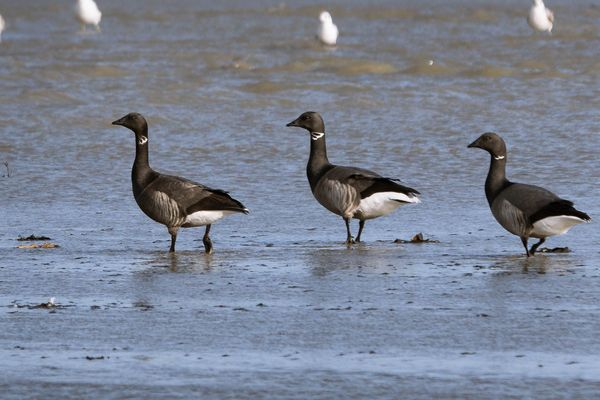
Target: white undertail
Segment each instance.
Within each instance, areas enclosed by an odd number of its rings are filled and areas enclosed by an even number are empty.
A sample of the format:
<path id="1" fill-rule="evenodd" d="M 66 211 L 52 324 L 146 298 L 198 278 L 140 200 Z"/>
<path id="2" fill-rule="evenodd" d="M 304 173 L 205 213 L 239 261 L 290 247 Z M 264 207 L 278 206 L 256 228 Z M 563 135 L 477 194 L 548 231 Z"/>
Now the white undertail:
<path id="1" fill-rule="evenodd" d="M 531 235 L 533 237 L 542 238 L 559 235 L 566 233 L 575 225 L 586 222 L 586 221 L 578 217 L 567 215 L 563 215 L 559 216 L 555 216 L 547 217 L 538 221 L 533 224 L 533 229 Z"/>
<path id="2" fill-rule="evenodd" d="M 419 198 L 414 195 L 395 192 L 378 192 L 361 200 L 356 212 L 362 219 L 371 219 L 386 215 L 392 212 L 401 206 L 409 203 L 416 204 L 421 202 Z"/>
<path id="3" fill-rule="evenodd" d="M 213 223 L 221 219 L 226 216 L 235 213 L 232 211 L 219 211 L 217 210 L 213 211 L 198 211 L 187 216 L 183 227 L 195 227 L 208 225 Z"/>

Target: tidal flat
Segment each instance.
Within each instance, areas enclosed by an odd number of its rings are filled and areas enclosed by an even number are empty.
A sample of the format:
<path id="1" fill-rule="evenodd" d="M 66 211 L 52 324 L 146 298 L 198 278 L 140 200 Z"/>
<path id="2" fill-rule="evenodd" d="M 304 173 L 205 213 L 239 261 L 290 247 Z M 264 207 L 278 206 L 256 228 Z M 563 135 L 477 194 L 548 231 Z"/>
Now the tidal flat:
<path id="1" fill-rule="evenodd" d="M 547 247 L 569 247 L 570 253 L 541 253 L 527 260 L 519 239 L 503 230 L 492 217 L 483 190 L 490 156 L 465 147 L 485 131 L 496 131 L 508 142 L 508 175 L 513 180 L 543 186 L 572 201 L 594 219 L 598 218 L 598 107 L 598 8 L 586 1 L 553 0 L 557 23 L 552 36 L 532 33 L 525 20 L 527 1 L 428 1 L 334 2 L 327 6 L 341 32 L 337 48 L 326 49 L 313 42 L 321 3 L 265 1 L 98 1 L 103 14 L 101 34 L 80 34 L 69 2 L 31 1 L 0 4 L 7 26 L 0 45 L 0 163 L 0 230 L 0 395 L 3 399 L 230 398 L 343 399 L 432 398 L 597 398 L 600 394 L 600 233 L 595 220 L 545 242 Z M 346 247 L 344 222 L 315 202 L 305 176 L 310 136 L 284 125 L 306 110 L 320 111 L 326 122 L 329 158 L 333 163 L 361 166 L 400 180 L 422 192 L 421 203 L 367 223 L 361 244 Z M 130 132 L 110 125 L 112 121 L 135 110 L 149 120 L 150 163 L 155 169 L 226 190 L 250 208 L 250 214 L 230 217 L 212 226 L 214 255 L 204 255 L 201 229 L 181 229 L 175 254 L 168 254 L 169 234 L 139 211 L 130 189 L 135 140 Z M 29 235 L 46 236 L 54 248 L 18 248 Z M 405 243 L 419 232 L 433 243 Z"/>

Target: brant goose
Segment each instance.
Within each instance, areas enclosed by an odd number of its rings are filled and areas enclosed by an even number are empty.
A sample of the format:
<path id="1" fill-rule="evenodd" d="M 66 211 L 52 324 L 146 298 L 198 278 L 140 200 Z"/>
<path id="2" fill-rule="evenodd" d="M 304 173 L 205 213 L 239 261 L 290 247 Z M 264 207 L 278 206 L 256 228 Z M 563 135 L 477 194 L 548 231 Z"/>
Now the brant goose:
<path id="1" fill-rule="evenodd" d="M 330 163 L 327 157 L 325 137 L 325 129 L 323 120 L 318 112 L 305 112 L 295 120 L 287 124 L 288 127 L 298 127 L 306 129 L 310 134 L 310 154 L 307 166 L 307 174 L 312 193 L 318 202 L 328 210 L 343 217 L 346 225 L 347 235 L 346 244 L 355 243 L 350 231 L 350 220 L 354 218 L 359 220 L 359 230 L 355 242 L 360 242 L 362 232 L 366 220 L 376 218 L 390 213 L 403 204 L 421 202 L 417 196 L 419 192 L 411 188 L 399 184 L 397 180 L 383 177 L 369 170 L 352 167 L 338 166 Z"/>
<path id="2" fill-rule="evenodd" d="M 538 31 L 543 32 L 547 31 L 547 32 L 551 33 L 553 26 L 554 19 L 554 15 L 552 11 L 545 7 L 543 0 L 533 0 L 533 3 L 530 9 L 528 14 L 527 21 L 531 28 Z"/>
<path id="3" fill-rule="evenodd" d="M 85 33 L 86 25 L 94 25 L 96 30 L 96 31 L 100 31 L 99 23 L 100 23 L 102 14 L 98 8 L 97 4 L 92 0 L 78 0 L 75 9 L 76 15 L 81 25 L 81 31 Z"/>
<path id="4" fill-rule="evenodd" d="M 335 46 L 338 36 L 338 30 L 337 26 L 333 23 L 332 18 L 329 12 L 324 11 L 319 15 L 320 24 L 317 35 L 318 39 L 325 45 Z"/>
<path id="5" fill-rule="evenodd" d="M 131 113 L 111 123 L 115 125 L 120 125 L 130 129 L 135 133 L 136 145 L 136 155 L 132 170 L 133 195 L 141 210 L 152 219 L 166 226 L 171 236 L 171 243 L 170 252 L 174 252 L 177 233 L 179 228 L 206 226 L 203 242 L 207 254 L 212 253 L 212 243 L 209 235 L 211 224 L 232 213 L 241 213 L 248 214 L 248 209 L 243 204 L 229 196 L 227 192 L 221 190 L 209 188 L 200 184 L 180 177 L 166 175 L 156 172 L 149 166 L 148 157 L 148 124 L 142 115 L 138 113 Z"/>
<path id="6" fill-rule="evenodd" d="M 546 189 L 531 185 L 510 182 L 506 177 L 505 170 L 507 159 L 507 154 L 505 142 L 500 136 L 494 133 L 485 133 L 467 147 L 472 148 L 480 148 L 490 153 L 491 157 L 490 167 L 485 184 L 486 197 L 492 212 L 497 221 L 509 232 L 520 237 L 525 248 L 527 256 L 533 255 L 539 246 L 549 237 L 565 233 L 574 225 L 592 220 L 587 214 L 575 209 L 572 202 L 561 198 Z M 529 249 L 527 244 L 530 237 L 541 239 Z"/>

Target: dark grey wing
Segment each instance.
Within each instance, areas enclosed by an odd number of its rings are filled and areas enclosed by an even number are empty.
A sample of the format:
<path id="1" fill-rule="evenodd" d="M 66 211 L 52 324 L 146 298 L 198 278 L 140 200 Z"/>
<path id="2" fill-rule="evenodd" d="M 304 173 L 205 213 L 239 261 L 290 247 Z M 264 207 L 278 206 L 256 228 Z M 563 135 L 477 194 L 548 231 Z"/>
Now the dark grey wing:
<path id="1" fill-rule="evenodd" d="M 551 203 L 550 203 L 531 216 L 530 219 L 531 223 L 534 223 L 545 218 L 555 216 L 573 216 L 581 219 L 585 221 L 590 221 L 591 219 L 588 214 L 578 210 L 573 207 L 573 202 L 564 199 L 560 199 Z"/>
<path id="2" fill-rule="evenodd" d="M 361 175 L 367 177 L 378 178 L 382 177 L 375 172 L 360 168 L 340 166 L 334 166 L 326 172 L 323 176 L 333 180 L 344 181 L 348 180 L 351 176 L 356 175 Z"/>
<path id="3" fill-rule="evenodd" d="M 514 183 L 509 186 L 497 195 L 496 199 L 503 199 L 507 201 L 522 212 L 528 220 L 534 215 L 552 203 L 562 200 L 553 193 L 543 188 L 537 186 L 524 184 Z"/>
<path id="4" fill-rule="evenodd" d="M 204 210 L 218 210 L 238 212 L 247 214 L 249 211 L 242 203 L 232 197 L 226 192 L 224 190 L 207 188 L 203 191 L 208 193 L 208 195 L 201 198 L 189 207 L 186 210 L 188 214 Z"/>
<path id="5" fill-rule="evenodd" d="M 365 198 L 370 196 L 373 194 L 383 192 L 395 192 L 404 194 L 408 196 L 415 196 L 421 194 L 417 190 L 400 184 L 397 180 L 383 177 L 368 177 L 358 174 L 349 177 L 349 183 L 356 187 L 360 192 L 361 198 Z"/>
<path id="6" fill-rule="evenodd" d="M 160 175 L 149 187 L 153 187 L 157 190 L 164 193 L 174 200 L 185 214 L 190 214 L 197 211 L 206 210 L 232 211 L 237 212 L 247 213 L 248 211 L 241 202 L 234 199 L 225 191 L 210 188 L 196 182 L 181 177 L 166 175 Z"/>
<path id="7" fill-rule="evenodd" d="M 420 194 L 417 190 L 400 184 L 398 179 L 387 178 L 366 169 L 346 167 L 335 167 L 344 172 L 345 176 L 341 181 L 352 186 L 360 193 L 361 198 L 365 198 L 370 196 L 375 193 L 384 192 L 396 192 L 404 194 L 408 196 L 415 196 Z"/>

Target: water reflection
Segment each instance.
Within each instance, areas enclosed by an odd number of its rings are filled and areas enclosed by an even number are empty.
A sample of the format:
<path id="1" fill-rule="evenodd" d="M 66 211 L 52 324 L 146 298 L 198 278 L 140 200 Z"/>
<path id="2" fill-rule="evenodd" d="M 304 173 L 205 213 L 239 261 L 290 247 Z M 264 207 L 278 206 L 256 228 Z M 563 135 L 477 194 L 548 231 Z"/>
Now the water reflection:
<path id="1" fill-rule="evenodd" d="M 157 252 L 142 262 L 144 268 L 132 274 L 132 280 L 128 290 L 132 297 L 132 307 L 145 311 L 149 311 L 158 305 L 165 306 L 164 297 L 170 298 L 174 294 L 184 291 L 186 285 L 203 285 L 207 281 L 202 279 L 191 281 L 185 274 L 201 275 L 211 270 L 212 256 L 206 256 L 203 252 L 190 251 L 173 253 L 163 252 Z"/>
<path id="2" fill-rule="evenodd" d="M 142 274 L 153 275 L 157 273 L 165 273 L 169 272 L 180 273 L 203 272 L 211 271 L 210 270 L 213 264 L 213 255 L 207 255 L 201 252 L 196 251 L 168 253 L 169 252 L 160 252 L 145 262 L 145 263 L 152 268 L 142 271 Z"/>
<path id="3" fill-rule="evenodd" d="M 203 271 L 209 271 L 211 267 L 213 259 L 213 255 L 207 255 L 203 253 L 193 252 L 187 253 L 185 252 L 181 253 L 167 253 L 166 257 L 168 264 L 169 271 L 177 273 L 185 273 Z"/>
<path id="4" fill-rule="evenodd" d="M 322 248 L 307 250 L 307 264 L 310 266 L 312 274 L 319 276 L 324 276 L 335 271 L 348 270 L 356 270 L 359 272 L 363 270 L 371 272 L 376 271 L 380 273 L 393 270 L 393 265 L 396 261 L 398 257 L 398 249 L 393 247 L 389 248 L 379 248 L 370 246 L 366 244 L 359 244 L 354 246 L 348 247 L 342 245 L 338 248 Z"/>
<path id="5" fill-rule="evenodd" d="M 514 274 L 548 274 L 570 272 L 581 266 L 582 260 L 578 257 L 567 254 L 549 254 L 539 253 L 532 257 L 526 257 L 523 255 L 513 255 L 501 257 L 491 264 L 488 268 L 493 271 L 493 276 L 502 276 Z"/>

